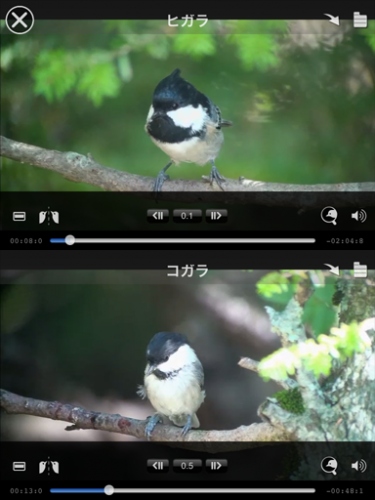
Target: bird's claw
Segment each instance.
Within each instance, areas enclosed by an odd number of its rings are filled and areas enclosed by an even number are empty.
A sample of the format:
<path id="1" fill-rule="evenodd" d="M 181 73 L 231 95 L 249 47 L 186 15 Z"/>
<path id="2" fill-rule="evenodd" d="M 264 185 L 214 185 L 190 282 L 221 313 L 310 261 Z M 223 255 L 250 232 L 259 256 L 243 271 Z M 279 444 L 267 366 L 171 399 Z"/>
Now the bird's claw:
<path id="1" fill-rule="evenodd" d="M 225 179 L 219 172 L 216 166 L 213 165 L 208 179 L 212 186 L 215 181 L 224 192 L 224 189 L 222 185 L 226 180 Z"/>
<path id="2" fill-rule="evenodd" d="M 169 175 L 165 174 L 166 173 L 162 170 L 157 176 L 154 184 L 154 188 L 153 191 L 157 193 L 158 192 L 160 192 L 163 185 L 165 181 L 170 179 Z"/>
<path id="3" fill-rule="evenodd" d="M 154 429 L 158 423 L 161 423 L 161 419 L 159 415 L 157 414 L 147 418 L 148 421 L 145 428 L 145 433 L 148 441 L 150 441 L 152 433 Z"/>
<path id="4" fill-rule="evenodd" d="M 185 425 L 182 430 L 182 436 L 185 437 L 188 432 L 192 429 L 192 417 L 189 415 L 187 419 L 187 421 Z"/>

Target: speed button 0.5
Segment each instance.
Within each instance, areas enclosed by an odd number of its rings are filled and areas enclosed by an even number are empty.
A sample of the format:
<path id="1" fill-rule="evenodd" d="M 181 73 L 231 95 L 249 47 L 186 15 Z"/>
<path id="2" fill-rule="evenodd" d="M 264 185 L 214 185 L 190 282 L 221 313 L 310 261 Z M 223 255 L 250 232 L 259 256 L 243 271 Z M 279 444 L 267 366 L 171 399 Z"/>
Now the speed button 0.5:
<path id="1" fill-rule="evenodd" d="M 202 468 L 202 460 L 198 459 L 175 459 L 173 462 L 173 468 L 174 472 L 181 473 L 194 473 L 201 472 Z"/>

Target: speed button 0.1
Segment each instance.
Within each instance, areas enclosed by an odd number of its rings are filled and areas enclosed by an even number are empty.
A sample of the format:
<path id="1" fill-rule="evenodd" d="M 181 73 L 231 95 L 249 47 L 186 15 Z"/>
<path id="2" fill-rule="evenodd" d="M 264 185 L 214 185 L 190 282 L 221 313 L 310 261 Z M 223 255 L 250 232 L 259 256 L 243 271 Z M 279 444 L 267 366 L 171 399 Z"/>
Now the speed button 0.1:
<path id="1" fill-rule="evenodd" d="M 202 460 L 198 459 L 175 459 L 173 462 L 173 468 L 174 472 L 179 473 L 196 473 L 201 472 L 202 468 Z"/>
<path id="2" fill-rule="evenodd" d="M 202 222 L 202 210 L 198 209 L 177 209 L 173 210 L 173 221 L 176 223 L 198 223 Z"/>

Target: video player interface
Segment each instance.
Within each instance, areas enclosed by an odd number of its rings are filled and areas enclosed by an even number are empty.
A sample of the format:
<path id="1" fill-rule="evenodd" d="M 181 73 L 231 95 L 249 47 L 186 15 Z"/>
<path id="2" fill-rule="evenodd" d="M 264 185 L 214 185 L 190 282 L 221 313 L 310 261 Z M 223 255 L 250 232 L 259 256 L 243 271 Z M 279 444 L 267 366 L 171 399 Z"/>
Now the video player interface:
<path id="1" fill-rule="evenodd" d="M 1 8 L 1 303 L 0 420 L 1 489 L 6 495 L 177 494 L 256 494 L 366 495 L 374 482 L 375 264 L 374 231 L 375 212 L 374 73 L 375 9 L 371 2 L 352 1 L 349 5 L 262 5 L 208 9 L 201 5 L 137 8 L 108 2 L 104 5 L 85 7 L 29 2 L 24 6 L 5 1 Z"/>

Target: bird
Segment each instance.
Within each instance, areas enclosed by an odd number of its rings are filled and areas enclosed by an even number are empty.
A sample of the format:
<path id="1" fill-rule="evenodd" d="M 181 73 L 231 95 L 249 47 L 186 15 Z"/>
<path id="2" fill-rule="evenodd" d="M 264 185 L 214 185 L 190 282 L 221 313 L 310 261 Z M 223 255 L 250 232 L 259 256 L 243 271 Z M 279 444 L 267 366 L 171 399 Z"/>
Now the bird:
<path id="1" fill-rule="evenodd" d="M 211 163 L 211 170 L 209 178 L 211 186 L 215 180 L 222 190 L 225 179 L 219 172 L 215 164 L 215 160 L 219 153 L 224 139 L 222 128 L 234 125 L 231 121 L 222 119 L 220 109 L 204 94 L 199 91 L 190 83 L 181 77 L 181 70 L 177 68 L 169 75 L 159 82 L 154 91 L 151 105 L 146 119 L 145 130 L 155 144 L 170 157 L 170 161 L 157 175 L 154 185 L 154 192 L 161 191 L 163 184 L 170 177 L 165 173 L 171 165 L 183 162 L 196 164 L 201 166 Z"/>
<path id="2" fill-rule="evenodd" d="M 144 374 L 144 385 L 138 385 L 137 394 L 143 399 L 148 398 L 156 413 L 149 419 L 145 429 L 146 436 L 149 441 L 156 424 L 171 422 L 178 427 L 182 427 L 182 434 L 184 438 L 191 429 L 200 427 L 200 423 L 196 413 L 202 404 L 205 398 L 203 366 L 185 335 L 171 332 L 159 332 L 154 335 L 149 342 L 146 352 L 147 363 Z"/>
<path id="3" fill-rule="evenodd" d="M 47 211 L 42 211 L 40 212 L 39 213 L 39 224 L 41 224 L 45 221 L 47 213 Z"/>

